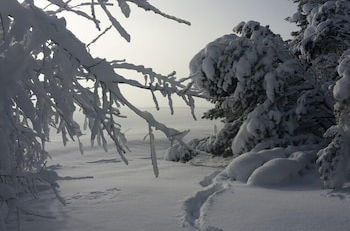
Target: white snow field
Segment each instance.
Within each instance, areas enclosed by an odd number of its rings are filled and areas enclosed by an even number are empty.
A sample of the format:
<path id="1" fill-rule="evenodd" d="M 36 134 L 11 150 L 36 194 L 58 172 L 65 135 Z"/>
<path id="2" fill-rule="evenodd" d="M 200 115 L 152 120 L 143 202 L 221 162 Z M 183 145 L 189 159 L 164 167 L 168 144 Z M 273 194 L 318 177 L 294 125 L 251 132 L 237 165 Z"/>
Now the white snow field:
<path id="1" fill-rule="evenodd" d="M 53 193 L 46 191 L 40 194 L 39 201 L 28 198 L 24 205 L 31 204 L 31 208 L 47 216 L 54 216 L 56 219 L 41 218 L 21 213 L 21 231 L 190 231 L 194 230 L 211 231 L 338 231 L 350 231 L 350 188 L 335 192 L 322 189 L 316 174 L 310 174 L 303 178 L 295 179 L 295 185 L 267 189 L 227 180 L 225 171 L 220 174 L 223 168 L 212 166 L 222 166 L 224 160 L 198 157 L 192 165 L 166 161 L 162 157 L 170 144 L 157 132 L 157 149 L 160 174 L 159 178 L 154 178 L 151 162 L 148 141 L 141 140 L 148 130 L 142 121 L 128 114 L 130 118 L 123 124 L 129 139 L 129 146 L 132 152 L 128 154 L 129 166 L 125 165 L 114 151 L 112 144 L 107 147 L 111 150 L 106 154 L 101 148 L 90 148 L 88 135 L 84 138 L 85 152 L 81 157 L 77 144 L 70 143 L 64 149 L 58 136 L 53 137 L 48 149 L 53 157 L 48 164 L 55 168 L 61 177 L 87 177 L 82 179 L 64 178 L 58 181 L 60 185 L 60 194 L 68 204 L 64 207 L 55 197 Z M 214 122 L 200 120 L 196 122 L 190 119 L 188 109 L 176 108 L 174 118 L 165 110 L 157 114 L 160 120 L 179 129 L 191 128 L 190 138 L 205 136 L 213 131 Z M 13 222 L 9 230 L 16 230 L 16 226 Z M 204 109 L 198 109 L 197 113 L 198 117 Z"/>
<path id="2" fill-rule="evenodd" d="M 186 207 L 197 208 L 197 211 L 193 210 L 184 217 L 185 222 L 188 226 L 197 228 L 203 231 L 313 231 L 346 231 L 350 230 L 350 220 L 349 216 L 350 208 L 350 192 L 349 188 L 336 192 L 328 190 L 323 190 L 320 185 L 316 183 L 309 185 L 298 181 L 298 185 L 273 188 L 266 188 L 251 186 L 241 183 L 234 182 L 228 183 L 217 183 L 200 192 L 198 192 L 185 203 Z M 316 179 L 315 176 L 309 176 L 309 180 Z M 200 207 L 192 206 L 197 203 L 200 203 Z M 188 216 L 188 214 L 196 214 L 195 217 Z M 202 193 L 210 191 L 208 194 Z"/>
<path id="3" fill-rule="evenodd" d="M 128 153 L 129 167 L 123 163 L 116 152 L 112 143 L 108 147 L 110 152 L 106 153 L 99 147 L 90 148 L 90 139 L 88 135 L 83 138 L 85 152 L 83 156 L 80 155 L 78 144 L 70 142 L 67 147 L 63 147 L 60 136 L 53 136 L 47 148 L 53 159 L 48 162 L 47 166 L 52 166 L 57 169 L 59 176 L 82 177 L 94 176 L 92 178 L 69 180 L 59 180 L 60 194 L 66 201 L 67 205 L 63 206 L 50 191 L 41 193 L 38 200 L 29 199 L 25 204 L 32 203 L 32 209 L 46 215 L 54 216 L 55 219 L 42 218 L 24 214 L 21 215 L 21 221 L 22 231 L 139 231 L 155 231 L 160 230 L 173 231 L 182 230 L 181 218 L 181 208 L 183 200 L 194 191 L 202 189 L 199 182 L 206 176 L 217 170 L 212 167 L 192 166 L 188 164 L 177 163 L 163 160 L 164 153 L 170 144 L 162 134 L 156 133 L 156 144 L 160 176 L 156 179 L 153 173 L 150 155 L 149 140 L 142 141 L 149 130 L 144 122 L 131 114 L 127 113 L 128 119 L 122 122 L 127 135 L 129 147 L 132 152 Z M 212 133 L 214 126 L 213 122 L 201 120 L 197 122 L 192 119 L 188 108 L 175 108 L 175 118 L 171 116 L 168 108 L 163 108 L 160 113 L 154 113 L 159 120 L 179 129 L 192 129 L 193 133 L 189 134 L 189 138 L 203 136 Z M 200 113 L 206 110 L 198 108 L 196 113 L 200 118 Z M 12 224 L 9 230 L 16 230 L 16 225 Z"/>
<path id="4" fill-rule="evenodd" d="M 71 150 L 61 154 L 66 157 L 63 162 L 63 167 L 57 172 L 63 176 L 93 176 L 93 179 L 70 180 L 59 181 L 61 188 L 61 195 L 67 202 L 67 206 L 61 206 L 52 194 L 40 197 L 45 200 L 36 202 L 36 207 L 56 217 L 56 219 L 35 218 L 24 225 L 24 230 L 37 231 L 54 231 L 58 230 L 77 231 L 146 231 L 167 230 L 172 231 L 181 230 L 181 223 L 180 219 L 182 200 L 192 192 L 200 189 L 199 181 L 206 175 L 210 174 L 213 170 L 212 168 L 196 167 L 178 163 L 159 160 L 160 178 L 154 177 L 152 168 L 145 143 L 131 143 L 134 154 L 129 156 L 130 165 L 126 166 L 120 161 L 111 161 L 115 157 L 96 152 L 88 153 L 83 157 L 71 157 Z"/>

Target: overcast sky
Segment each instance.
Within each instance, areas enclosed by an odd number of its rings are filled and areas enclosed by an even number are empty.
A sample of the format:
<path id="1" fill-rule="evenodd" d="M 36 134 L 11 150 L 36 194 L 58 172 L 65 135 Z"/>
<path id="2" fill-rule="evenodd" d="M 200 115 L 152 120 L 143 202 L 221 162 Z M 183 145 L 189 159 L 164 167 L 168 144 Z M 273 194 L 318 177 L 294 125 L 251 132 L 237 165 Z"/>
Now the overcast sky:
<path id="1" fill-rule="evenodd" d="M 193 24 L 189 26 L 165 19 L 158 15 L 132 7 L 131 17 L 125 20 L 116 6 L 113 12 L 131 35 L 131 42 L 129 43 L 122 39 L 117 32 L 112 30 L 107 33 L 98 43 L 93 45 L 91 49 L 94 55 L 111 59 L 127 59 L 127 61 L 151 67 L 158 72 L 163 74 L 167 74 L 175 70 L 180 78 L 189 75 L 188 64 L 192 57 L 208 43 L 221 36 L 232 32 L 232 28 L 241 21 L 254 20 L 261 22 L 264 25 L 269 25 L 274 32 L 281 34 L 283 38 L 288 38 L 291 31 L 295 30 L 294 25 L 283 20 L 294 13 L 296 9 L 294 4 L 289 0 L 149 0 L 153 5 L 166 12 L 189 21 Z M 84 41 L 89 42 L 98 33 L 93 30 L 93 25 L 86 24 L 75 18 L 73 23 L 68 26 Z M 150 94 L 127 88 L 129 89 L 124 90 L 127 97 L 138 106 L 153 106 Z M 179 100 L 175 100 L 175 105 L 180 106 L 184 106 Z M 196 105 L 201 106 L 207 105 L 206 103 L 199 101 Z"/>

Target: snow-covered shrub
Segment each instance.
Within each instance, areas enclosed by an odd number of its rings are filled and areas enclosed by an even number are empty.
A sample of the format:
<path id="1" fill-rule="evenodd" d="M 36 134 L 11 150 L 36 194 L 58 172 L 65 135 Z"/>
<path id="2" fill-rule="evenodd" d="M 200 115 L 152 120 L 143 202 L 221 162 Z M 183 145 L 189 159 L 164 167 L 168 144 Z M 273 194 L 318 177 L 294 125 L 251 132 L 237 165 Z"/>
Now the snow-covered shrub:
<path id="1" fill-rule="evenodd" d="M 211 153 L 215 155 L 227 156 L 231 156 L 232 154 L 231 146 L 232 140 L 236 135 L 242 123 L 242 121 L 238 120 L 233 121 L 235 122 L 231 122 L 225 123 L 224 127 L 215 135 L 215 139 L 208 145 L 207 152 Z"/>
<path id="2" fill-rule="evenodd" d="M 195 156 L 198 155 L 199 151 L 203 150 L 203 151 L 207 149 L 206 144 L 207 146 L 207 139 L 192 139 L 189 143 L 185 144 L 181 143 L 178 143 L 174 144 L 168 149 L 164 158 L 169 161 L 175 161 L 186 162 L 190 160 Z"/>
<path id="3" fill-rule="evenodd" d="M 336 135 L 328 146 L 318 152 L 318 157 L 317 161 L 318 169 L 320 176 L 324 183 L 327 188 L 341 188 L 344 183 L 345 183 L 349 165 L 348 160 L 348 153 L 345 153 L 343 147 L 345 145 L 342 135 Z"/>
<path id="4" fill-rule="evenodd" d="M 179 144 L 174 144 L 176 145 L 173 145 L 168 149 L 164 158 L 166 160 L 171 161 L 182 162 L 186 162 L 193 158 L 196 154 L 197 153 L 193 153 L 192 150 L 183 145 Z"/>
<path id="5" fill-rule="evenodd" d="M 231 144 L 233 138 L 236 134 L 242 122 L 238 120 L 231 123 L 225 123 L 224 127 L 216 134 L 211 135 L 200 139 L 195 138 L 186 144 L 182 143 L 177 143 L 171 146 L 167 151 L 165 158 L 165 160 L 186 162 L 190 160 L 195 156 L 203 152 L 225 157 L 232 156 Z"/>

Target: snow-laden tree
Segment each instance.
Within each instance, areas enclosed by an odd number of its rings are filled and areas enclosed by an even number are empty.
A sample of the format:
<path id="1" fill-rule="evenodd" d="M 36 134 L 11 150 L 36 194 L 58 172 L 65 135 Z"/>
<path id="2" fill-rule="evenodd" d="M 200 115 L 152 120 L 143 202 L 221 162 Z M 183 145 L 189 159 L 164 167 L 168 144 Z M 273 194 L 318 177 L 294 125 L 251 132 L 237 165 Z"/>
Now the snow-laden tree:
<path id="1" fill-rule="evenodd" d="M 336 67 L 338 63 L 338 60 L 342 54 L 350 46 L 349 23 L 349 2 L 345 0 L 295 0 L 298 4 L 299 11 L 287 19 L 297 24 L 302 29 L 292 34 L 295 36 L 292 42 L 292 49 L 304 59 L 306 59 L 311 68 L 321 82 L 328 82 L 337 79 L 337 74 Z"/>
<path id="2" fill-rule="evenodd" d="M 217 103 L 215 110 L 219 108 L 227 114 L 225 127 L 216 135 L 215 139 L 209 139 L 210 143 L 202 150 L 221 155 L 229 151 L 235 156 L 250 151 L 276 147 L 285 147 L 289 145 L 300 145 L 321 143 L 323 134 L 332 122 L 332 111 L 324 105 L 322 92 L 315 88 L 316 81 L 313 75 L 306 70 L 306 65 L 302 62 L 289 50 L 288 46 L 279 35 L 272 33 L 270 29 L 253 21 L 240 23 L 234 30 L 238 35 L 234 34 L 226 35 L 210 43 L 194 57 L 190 64 L 190 68 L 195 84 Z"/>
<path id="3" fill-rule="evenodd" d="M 332 127 L 324 136 L 333 138 L 333 141 L 324 149 L 318 153 L 318 160 L 319 170 L 321 177 L 324 181 L 326 187 L 337 188 L 342 186 L 346 179 L 348 162 L 346 161 L 347 155 L 346 146 L 348 142 L 345 131 L 346 129 L 346 116 L 347 112 L 344 92 L 349 90 L 346 84 L 346 51 L 350 45 L 350 36 L 349 32 L 350 22 L 350 5 L 349 1 L 336 0 L 330 1 L 310 1 L 298 1 L 299 12 L 292 16 L 289 20 L 300 25 L 301 30 L 295 33 L 295 38 L 292 42 L 292 46 L 294 50 L 301 58 L 306 59 L 309 63 L 310 69 L 315 73 L 324 92 L 328 97 L 329 104 L 334 104 L 330 96 L 334 95 L 336 103 L 334 110 L 337 118 L 337 126 Z M 340 78 L 343 77 L 336 84 L 332 95 L 332 90 L 335 81 Z"/>
<path id="4" fill-rule="evenodd" d="M 292 16 L 289 20 L 297 23 L 301 27 L 300 31 L 295 33 L 295 38 L 291 43 L 294 51 L 303 59 L 307 60 L 310 69 L 314 72 L 318 79 L 318 84 L 322 89 L 327 98 L 328 104 L 333 105 L 335 99 L 336 103 L 334 108 L 337 119 L 337 125 L 329 129 L 325 136 L 334 139 L 329 145 L 318 153 L 318 160 L 319 170 L 321 177 L 324 181 L 326 187 L 336 188 L 341 187 L 346 180 L 347 171 L 347 155 L 346 146 L 349 142 L 346 136 L 346 116 L 347 112 L 346 105 L 346 96 L 345 92 L 349 90 L 346 81 L 347 52 L 345 52 L 350 46 L 350 36 L 349 32 L 350 26 L 350 2 L 341 0 L 324 1 L 298 1 L 299 12 Z M 336 84 L 333 91 L 334 82 L 341 78 Z"/>
<path id="5" fill-rule="evenodd" d="M 175 130 L 155 120 L 149 112 L 140 110 L 127 100 L 119 89 L 122 84 L 149 91 L 159 109 L 155 93 L 158 92 L 168 99 L 172 111 L 172 96 L 177 95 L 183 99 L 193 112 L 194 106 L 194 96 L 201 96 L 198 92 L 192 89 L 192 83 L 186 83 L 187 79 L 177 80 L 173 73 L 167 77 L 156 73 L 151 69 L 118 60 L 112 61 L 92 56 L 86 46 L 67 29 L 65 18 L 58 16 L 63 12 L 73 13 L 90 21 L 92 26 L 101 32 L 96 38 L 93 43 L 108 30 L 113 28 L 124 38 L 129 41 L 131 37 L 110 11 L 112 7 L 119 7 L 124 17 L 129 17 L 131 4 L 181 23 L 189 24 L 187 21 L 165 14 L 145 0 L 120 0 L 116 1 L 100 0 L 83 1 L 75 0 L 64 1 L 58 0 L 32 1 L 0 0 L 0 7 L 0 151 L 0 200 L 7 202 L 10 210 L 19 206 L 16 201 L 17 194 L 24 191 L 31 191 L 34 183 L 41 180 L 53 184 L 43 170 L 45 162 L 49 155 L 45 150 L 45 145 L 50 139 L 50 128 L 54 128 L 62 137 L 64 144 L 70 139 L 78 141 L 82 153 L 84 148 L 79 139 L 82 134 L 82 129 L 74 119 L 74 115 L 79 109 L 86 117 L 84 127 L 91 131 L 91 142 L 98 141 L 105 149 L 108 139 L 114 142 L 116 149 L 123 161 L 127 163 L 125 152 L 127 148 L 126 139 L 118 122 L 122 119 L 120 108 L 124 106 L 130 109 L 148 123 L 152 160 L 156 177 L 158 172 L 155 154 L 153 129 L 162 131 L 171 141 L 176 140 L 182 144 L 182 137 L 187 133 Z M 140 81 L 123 77 L 119 72 L 126 69 L 145 76 Z M 102 30 L 101 11 L 111 25 Z M 46 8 L 38 7 L 39 2 L 41 6 L 47 4 Z M 100 15 L 101 19 L 95 15 Z"/>
<path id="6" fill-rule="evenodd" d="M 205 118 L 222 118 L 226 124 L 220 132 L 209 139 L 203 139 L 199 149 L 218 155 L 230 153 L 235 156 L 240 155 L 228 168 L 228 174 L 239 175 L 239 171 L 247 172 L 247 167 L 255 180 L 248 180 L 249 176 L 244 174 L 244 179 L 254 184 L 261 184 L 257 181 L 269 182 L 269 172 L 281 175 L 274 180 L 298 173 L 312 161 L 314 165 L 317 158 L 321 178 L 327 187 L 336 188 L 342 186 L 349 174 L 348 145 L 350 141 L 348 133 L 349 114 L 348 101 L 349 52 L 350 38 L 350 2 L 346 0 L 294 0 L 298 5 L 297 12 L 286 20 L 297 24 L 300 30 L 292 33 L 292 40 L 284 41 L 265 27 L 256 22 L 240 23 L 234 30 L 236 34 L 226 35 L 209 44 L 194 57 L 190 65 L 195 84 L 215 102 L 215 107 L 205 114 Z M 291 151 L 301 153 L 294 155 Z M 259 167 L 266 164 L 263 170 Z M 270 169 L 279 169 L 276 172 Z M 282 174 L 284 168 L 286 172 Z"/>
<path id="7" fill-rule="evenodd" d="M 336 102 L 335 107 L 335 113 L 337 117 L 337 124 L 333 126 L 327 131 L 326 135 L 333 138 L 332 142 L 318 153 L 318 158 L 317 162 L 319 167 L 319 172 L 326 186 L 332 188 L 341 188 L 346 181 L 349 173 L 350 164 L 349 160 L 350 150 L 350 97 L 350 50 L 346 50 L 341 58 L 337 69 L 340 77 L 341 77 L 336 83 L 333 91 Z"/>

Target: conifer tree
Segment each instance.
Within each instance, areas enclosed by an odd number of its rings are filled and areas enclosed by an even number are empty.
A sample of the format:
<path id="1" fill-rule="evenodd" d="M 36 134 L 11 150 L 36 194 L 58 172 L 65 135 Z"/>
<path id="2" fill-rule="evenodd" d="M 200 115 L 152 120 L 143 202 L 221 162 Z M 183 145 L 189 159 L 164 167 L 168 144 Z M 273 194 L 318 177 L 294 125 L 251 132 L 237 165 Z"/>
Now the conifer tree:
<path id="1" fill-rule="evenodd" d="M 225 123 L 224 128 L 213 137 L 202 140 L 199 149 L 216 155 L 229 154 L 236 156 L 246 153 L 279 147 L 298 146 L 309 144 L 318 144 L 318 148 L 310 153 L 318 152 L 317 161 L 321 178 L 327 187 L 340 188 L 347 179 L 349 171 L 349 146 L 350 141 L 348 133 L 349 101 L 348 92 L 350 87 L 348 83 L 349 72 L 350 20 L 350 2 L 346 0 L 293 0 L 297 5 L 297 12 L 286 20 L 292 23 L 296 23 L 300 30 L 292 32 L 292 40 L 284 41 L 267 27 L 262 26 L 256 22 L 240 23 L 234 30 L 235 34 L 226 35 L 210 43 L 193 58 L 190 65 L 195 84 L 215 103 L 215 107 L 204 114 L 205 118 L 213 119 L 222 118 Z"/>

